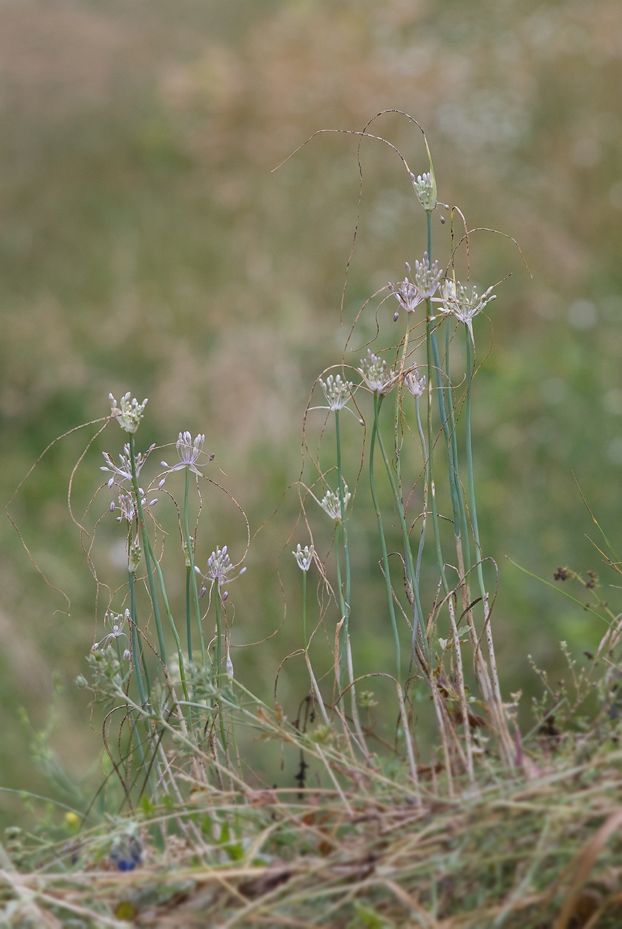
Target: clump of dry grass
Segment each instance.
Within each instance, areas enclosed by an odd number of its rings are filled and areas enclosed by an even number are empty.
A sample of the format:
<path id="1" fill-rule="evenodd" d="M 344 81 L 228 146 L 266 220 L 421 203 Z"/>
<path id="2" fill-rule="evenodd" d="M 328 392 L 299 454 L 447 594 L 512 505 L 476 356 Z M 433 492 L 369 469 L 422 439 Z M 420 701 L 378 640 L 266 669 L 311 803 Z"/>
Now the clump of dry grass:
<path id="1" fill-rule="evenodd" d="M 187 804 L 170 804 L 135 815 L 131 825 L 142 846 L 143 867 L 128 874 L 119 873 L 110 862 L 109 848 L 127 829 L 127 822 L 97 828 L 58 842 L 18 840 L 3 854 L 2 889 L 6 927 L 69 926 L 219 927 L 374 927 L 422 926 L 431 929 L 596 929 L 616 929 L 622 916 L 622 806 L 622 753 L 608 712 L 595 717 L 587 734 L 553 732 L 553 727 L 541 728 L 528 752 L 521 749 L 521 772 L 512 776 L 490 757 L 487 777 L 475 787 L 466 780 L 453 798 L 435 788 L 431 771 L 422 772 L 421 803 L 414 795 L 405 772 L 356 767 L 335 748 L 314 743 L 280 720 L 263 720 L 266 733 L 280 730 L 291 748 L 303 749 L 312 768 L 329 762 L 338 782 L 337 788 L 290 790 L 203 790 L 192 793 Z"/>

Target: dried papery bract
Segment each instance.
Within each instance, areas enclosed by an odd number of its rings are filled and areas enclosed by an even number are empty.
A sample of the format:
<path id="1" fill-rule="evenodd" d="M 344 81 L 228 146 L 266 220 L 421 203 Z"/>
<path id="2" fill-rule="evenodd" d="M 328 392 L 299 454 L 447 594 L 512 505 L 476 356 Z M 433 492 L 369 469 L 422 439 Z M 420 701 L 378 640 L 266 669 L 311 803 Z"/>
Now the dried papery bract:
<path id="1" fill-rule="evenodd" d="M 410 176 L 418 201 L 427 213 L 434 210 L 437 204 L 437 191 L 435 178 L 432 170 L 417 175 L 411 172 Z"/>

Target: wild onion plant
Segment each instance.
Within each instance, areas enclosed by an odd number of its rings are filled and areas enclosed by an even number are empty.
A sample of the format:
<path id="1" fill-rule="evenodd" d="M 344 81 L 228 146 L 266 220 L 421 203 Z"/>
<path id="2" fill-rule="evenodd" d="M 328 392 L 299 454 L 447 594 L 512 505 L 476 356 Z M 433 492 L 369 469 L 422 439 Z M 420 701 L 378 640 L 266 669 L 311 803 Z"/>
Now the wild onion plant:
<path id="1" fill-rule="evenodd" d="M 401 155 L 415 216 L 426 244 L 421 256 L 397 255 L 396 266 L 405 265 L 406 276 L 386 286 L 380 309 L 380 337 L 393 344 L 368 347 L 363 357 L 345 359 L 317 379 L 324 401 L 308 410 L 324 411 L 323 456 L 327 460 L 310 486 L 302 485 L 320 507 L 304 517 L 311 537 L 292 551 L 300 576 L 299 640 L 307 672 L 307 700 L 332 740 L 360 770 L 377 771 L 384 751 L 370 745 L 375 739 L 387 745 L 386 733 L 375 732 L 366 711 L 374 702 L 368 681 L 387 681 L 395 694 L 393 752 L 402 757 L 419 801 L 421 765 L 435 772 L 450 794 L 472 781 L 485 746 L 495 743 L 501 760 L 510 770 L 516 761 L 511 716 L 502 699 L 494 651 L 491 595 L 478 519 L 472 417 L 475 382 L 477 318 L 496 297 L 494 290 L 456 279 L 463 249 L 471 254 L 469 230 L 459 210 L 439 200 L 433 164 L 424 135 L 428 165 L 416 175 Z M 180 786 L 170 769 L 171 746 L 182 744 L 194 779 L 211 786 L 241 783 L 237 727 L 252 715 L 265 721 L 270 710 L 260 698 L 252 697 L 235 675 L 231 652 L 228 585 L 246 571 L 244 565 L 232 561 L 227 544 L 203 547 L 198 516 L 202 510 L 204 469 L 213 456 L 204 451 L 205 434 L 178 433 L 176 464 L 166 463 L 147 480 L 155 445 L 142 452 L 135 446 L 146 406 L 127 393 L 118 401 L 111 395 L 111 417 L 128 437 L 120 455 L 104 454 L 111 513 L 126 527 L 126 584 L 106 610 L 106 631 L 90 655 L 92 690 L 124 709 L 123 738 L 125 760 L 117 759 L 127 794 L 148 788 L 154 796 Z M 367 607 L 358 593 L 360 531 L 370 515 L 376 524 L 377 558 L 372 569 L 384 591 L 384 620 L 394 656 L 388 666 L 357 666 L 368 624 Z M 170 503 L 176 507 L 181 551 L 183 605 L 169 595 L 157 511 Z M 316 745 L 316 754 L 332 785 L 341 784 L 346 771 Z M 442 211 L 449 213 L 450 244 L 433 242 L 434 220 Z M 322 631 L 333 644 L 332 675 L 317 666 Z M 318 543 L 323 513 L 333 527 L 328 550 Z M 366 460 L 367 483 L 351 467 L 356 453 Z M 462 225 L 460 242 L 454 245 L 457 217 Z"/>

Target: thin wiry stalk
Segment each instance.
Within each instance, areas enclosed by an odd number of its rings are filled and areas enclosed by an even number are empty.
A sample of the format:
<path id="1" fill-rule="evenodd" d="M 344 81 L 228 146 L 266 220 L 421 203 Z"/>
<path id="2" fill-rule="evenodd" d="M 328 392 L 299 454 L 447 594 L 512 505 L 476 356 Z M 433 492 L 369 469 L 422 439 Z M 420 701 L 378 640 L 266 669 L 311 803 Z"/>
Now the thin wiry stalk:
<path id="1" fill-rule="evenodd" d="M 302 570 L 302 618 L 303 636 L 305 651 L 308 647 L 307 624 L 307 571 Z"/>
<path id="2" fill-rule="evenodd" d="M 417 583 L 415 569 L 413 562 L 408 525 L 407 525 L 403 498 L 391 467 L 380 429 L 377 428 L 377 438 L 385 468 L 395 501 L 403 538 L 404 555 L 408 580 L 413 599 L 414 606 L 413 639 L 417 637 L 419 623 L 423 616 L 419 587 Z M 378 415 L 381 410 L 378 406 Z"/>
<path id="3" fill-rule="evenodd" d="M 153 573 L 153 567 L 151 559 L 151 550 L 146 529 L 137 475 L 134 442 L 134 436 L 130 433 L 129 442 L 132 482 L 136 503 L 139 530 L 145 559 L 147 581 L 157 632 L 159 651 L 159 657 L 162 663 L 166 665 L 166 650 L 158 600 L 155 588 Z"/>
<path id="4" fill-rule="evenodd" d="M 165 609 L 176 645 L 181 684 L 184 695 L 184 699 L 188 701 L 188 695 L 183 656 L 181 648 L 181 643 L 168 598 L 162 569 L 157 558 L 154 557 L 150 542 L 147 538 L 147 543 L 150 555 L 155 568 Z"/>
<path id="5" fill-rule="evenodd" d="M 340 506 L 340 516 L 341 534 L 344 554 L 345 568 L 344 623 L 345 637 L 349 636 L 349 620 L 351 601 L 351 570 L 348 534 L 345 519 L 345 507 L 344 484 L 342 465 L 342 449 L 340 425 L 340 410 L 335 410 L 335 419 L 336 448 L 339 502 Z"/>
<path id="6" fill-rule="evenodd" d="M 188 658 L 192 662 L 192 638 L 189 595 L 191 595 L 195 616 L 195 620 L 199 633 L 199 639 L 201 647 L 201 656 L 204 665 L 206 660 L 206 652 L 198 590 L 195 567 L 194 544 L 189 528 L 189 497 L 190 469 L 186 466 L 185 473 L 183 516 L 184 551 L 186 562 L 186 629 L 188 653 Z"/>
<path id="7" fill-rule="evenodd" d="M 420 592 L 421 568 L 425 544 L 428 506 L 428 498 L 429 488 L 426 480 L 424 482 L 422 518 L 415 567 L 415 589 Z M 423 460 L 426 464 L 428 454 L 421 416 L 419 397 L 415 397 L 415 401 L 417 428 L 421 444 Z M 423 611 L 418 618 L 418 624 L 424 631 L 424 620 Z M 414 649 L 416 636 L 416 629 L 413 627 L 413 632 L 412 643 Z"/>
<path id="8" fill-rule="evenodd" d="M 401 671 L 401 655 L 400 642 L 393 600 L 389 560 L 382 516 L 377 497 L 374 468 L 374 457 L 378 427 L 379 412 L 382 404 L 383 397 L 374 392 L 373 399 L 373 424 L 370 442 L 369 461 L 369 476 L 371 496 L 376 516 L 381 546 L 386 592 L 394 643 L 397 680 L 400 681 Z"/>
<path id="9" fill-rule="evenodd" d="M 130 603 L 130 613 L 132 652 L 132 658 L 137 687 L 140 701 L 143 706 L 147 704 L 150 687 L 149 683 L 145 684 L 143 677 L 143 665 L 145 674 L 148 682 L 148 674 L 144 659 L 141 640 L 138 631 L 138 616 L 136 600 L 136 578 L 134 572 L 128 570 L 128 583 Z"/>
<path id="10" fill-rule="evenodd" d="M 428 374 L 430 391 L 433 376 L 437 393 L 440 420 L 447 447 L 449 483 L 455 534 L 458 548 L 461 544 L 461 538 L 465 531 L 462 527 L 466 520 L 459 474 L 457 440 L 453 424 L 454 418 L 451 388 L 446 388 L 443 382 L 443 373 L 436 334 L 431 326 L 431 301 L 427 300 L 428 342 Z M 431 214 L 428 210 L 426 214 L 427 226 L 428 263 L 431 268 L 432 261 L 432 229 Z M 432 452 L 431 432 L 428 433 L 428 442 L 430 457 Z M 445 589 L 449 590 L 448 584 Z"/>

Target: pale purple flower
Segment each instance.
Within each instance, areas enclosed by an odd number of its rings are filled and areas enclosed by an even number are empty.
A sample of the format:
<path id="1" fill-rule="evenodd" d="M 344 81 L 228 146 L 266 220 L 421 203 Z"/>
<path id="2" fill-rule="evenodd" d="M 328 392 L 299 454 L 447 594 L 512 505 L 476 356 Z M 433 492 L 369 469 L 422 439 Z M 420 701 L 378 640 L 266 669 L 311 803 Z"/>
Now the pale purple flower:
<path id="1" fill-rule="evenodd" d="M 359 371 L 362 376 L 367 387 L 373 392 L 381 394 L 387 393 L 393 386 L 397 376 L 393 370 L 384 359 L 379 356 L 368 349 L 366 357 L 361 359 Z"/>
<path id="2" fill-rule="evenodd" d="M 325 380 L 319 377 L 319 381 L 323 389 L 330 412 L 331 411 L 338 411 L 345 407 L 351 395 L 353 387 L 353 383 L 342 379 L 340 374 L 335 375 L 329 374 Z"/>
<path id="3" fill-rule="evenodd" d="M 118 521 L 126 521 L 129 525 L 134 521 L 137 512 L 136 501 L 133 491 L 119 493 L 116 501 L 111 501 L 109 508 L 110 512 L 117 512 L 120 514 L 115 517 Z M 139 488 L 140 500 L 142 508 L 155 506 L 158 502 L 158 498 L 147 499 L 145 492 L 142 488 Z"/>
<path id="4" fill-rule="evenodd" d="M 199 477 L 203 476 L 201 471 L 196 467 L 196 463 L 202 452 L 205 439 L 205 434 L 199 434 L 193 439 L 190 432 L 180 432 L 176 445 L 179 461 L 175 465 L 170 466 L 164 461 L 160 462 L 162 466 L 172 473 L 187 468 Z M 213 455 L 209 454 L 209 460 L 212 460 Z"/>
<path id="5" fill-rule="evenodd" d="M 130 450 L 130 446 L 126 443 L 123 448 L 123 452 L 118 454 L 119 464 L 114 463 L 110 455 L 104 451 L 102 454 L 107 465 L 99 467 L 102 471 L 110 473 L 111 477 L 108 480 L 108 486 L 112 487 L 116 480 L 120 478 L 123 481 L 132 482 L 132 476 Z M 156 448 L 155 444 L 152 444 L 144 454 L 140 453 L 135 453 L 135 459 L 136 477 L 138 477 L 149 455 Z"/>
<path id="6" fill-rule="evenodd" d="M 334 521 L 341 521 L 341 508 L 339 494 L 329 489 L 325 494 L 321 501 L 317 501 L 327 515 Z M 351 494 L 348 489 L 347 485 L 344 480 L 343 485 L 343 502 L 345 511 L 351 498 Z"/>
<path id="7" fill-rule="evenodd" d="M 452 315 L 466 326 L 474 344 L 474 337 L 472 325 L 473 319 L 497 296 L 493 292 L 493 285 L 481 293 L 476 284 L 470 283 L 464 284 L 452 279 L 446 279 L 441 286 L 441 296 L 433 300 L 439 304 L 439 312 L 446 315 Z"/>
<path id="8" fill-rule="evenodd" d="M 115 418 L 122 429 L 126 432 L 133 434 L 137 431 L 144 414 L 145 407 L 149 399 L 144 399 L 140 404 L 136 398 L 131 398 L 131 393 L 129 391 L 117 401 L 111 392 L 109 395 L 111 406 L 111 415 Z"/>
<path id="9" fill-rule="evenodd" d="M 217 584 L 219 588 L 226 584 L 230 583 L 246 572 L 246 567 L 240 568 L 237 574 L 231 575 L 236 569 L 238 565 L 233 564 L 229 555 L 227 544 L 222 547 L 217 547 L 210 555 L 207 562 L 206 572 L 202 576 L 212 584 Z M 198 568 L 194 567 L 197 573 L 201 574 Z"/>
<path id="10" fill-rule="evenodd" d="M 314 553 L 314 546 L 305 545 L 304 550 L 298 542 L 296 550 L 292 552 L 301 571 L 308 572 L 313 561 Z"/>
<path id="11" fill-rule="evenodd" d="M 439 286 L 443 271 L 438 261 L 429 264 L 427 253 L 424 253 L 422 260 L 416 260 L 414 279 L 409 279 L 412 274 L 410 263 L 406 262 L 407 276 L 400 282 L 396 284 L 390 283 L 388 285 L 390 291 L 396 298 L 401 308 L 408 312 L 413 312 L 420 304 L 434 295 Z"/>
<path id="12" fill-rule="evenodd" d="M 105 622 L 110 626 L 110 631 L 98 642 L 94 643 L 91 650 L 96 651 L 100 649 L 112 641 L 115 641 L 122 637 L 127 637 L 127 633 L 125 632 L 123 627 L 130 617 L 130 613 L 127 608 L 123 614 L 118 614 L 111 611 L 107 611 L 104 618 Z"/>
<path id="13" fill-rule="evenodd" d="M 403 376 L 404 385 L 415 398 L 421 397 L 425 391 L 427 383 L 427 378 L 425 374 L 420 374 L 418 368 L 414 367 Z"/>

